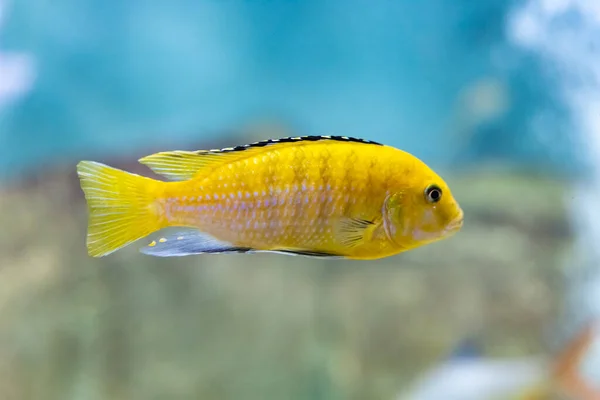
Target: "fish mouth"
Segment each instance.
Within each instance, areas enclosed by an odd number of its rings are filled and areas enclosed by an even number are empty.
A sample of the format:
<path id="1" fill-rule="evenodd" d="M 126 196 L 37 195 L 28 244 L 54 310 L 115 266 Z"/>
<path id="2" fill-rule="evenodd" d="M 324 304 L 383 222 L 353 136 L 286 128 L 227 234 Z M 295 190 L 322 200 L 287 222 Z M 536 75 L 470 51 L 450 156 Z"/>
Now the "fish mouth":
<path id="1" fill-rule="evenodd" d="M 449 223 L 446 229 L 447 232 L 455 232 L 461 229 L 463 225 L 464 219 L 464 215 L 462 211 L 462 209 L 457 216 Z"/>

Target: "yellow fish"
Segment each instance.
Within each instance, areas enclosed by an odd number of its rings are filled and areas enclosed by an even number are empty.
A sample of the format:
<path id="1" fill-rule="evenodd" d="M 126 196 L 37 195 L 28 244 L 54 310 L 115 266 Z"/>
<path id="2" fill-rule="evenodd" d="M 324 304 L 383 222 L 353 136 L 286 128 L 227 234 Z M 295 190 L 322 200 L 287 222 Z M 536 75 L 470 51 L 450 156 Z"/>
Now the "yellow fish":
<path id="1" fill-rule="evenodd" d="M 170 181 L 164 182 L 133 174 L 91 161 L 81 161 L 76 169 L 89 207 L 87 246 L 89 255 L 100 258 L 158 230 L 169 227 L 181 227 L 179 231 L 151 243 L 140 251 L 146 254 L 165 257 L 212 253 L 241 253 L 270 252 L 319 257 L 358 259 L 376 259 L 394 255 L 447 237 L 457 232 L 463 225 L 463 212 L 444 180 L 420 160 L 404 151 L 372 141 L 340 136 L 307 136 L 267 140 L 237 147 L 214 150 L 160 152 L 138 160 Z"/>

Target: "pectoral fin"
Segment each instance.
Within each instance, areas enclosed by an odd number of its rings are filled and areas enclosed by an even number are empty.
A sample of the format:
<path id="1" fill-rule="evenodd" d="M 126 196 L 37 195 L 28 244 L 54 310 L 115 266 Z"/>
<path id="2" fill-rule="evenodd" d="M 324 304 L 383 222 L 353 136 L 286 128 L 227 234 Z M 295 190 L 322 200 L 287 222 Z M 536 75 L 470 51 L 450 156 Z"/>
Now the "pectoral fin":
<path id="1" fill-rule="evenodd" d="M 345 246 L 350 247 L 354 247 L 363 244 L 371 239 L 374 231 L 380 224 L 376 221 L 371 221 L 363 219 L 345 217 L 336 224 L 335 235 L 338 241 Z"/>

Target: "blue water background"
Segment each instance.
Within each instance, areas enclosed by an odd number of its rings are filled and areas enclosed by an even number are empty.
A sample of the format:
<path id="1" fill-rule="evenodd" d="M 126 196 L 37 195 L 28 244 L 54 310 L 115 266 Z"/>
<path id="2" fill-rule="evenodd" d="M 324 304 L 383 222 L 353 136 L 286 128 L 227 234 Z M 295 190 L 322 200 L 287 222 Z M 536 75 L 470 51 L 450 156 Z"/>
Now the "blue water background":
<path id="1" fill-rule="evenodd" d="M 552 83 L 552 72 L 540 57 L 513 45 L 506 37 L 506 20 L 518 2 L 502 0 L 429 0 L 369 1 L 365 0 L 291 1 L 211 1 L 177 0 L 166 2 L 68 0 L 63 2 L 15 1 L 8 4 L 6 21 L 0 30 L 0 50 L 26 52 L 34 57 L 37 76 L 31 92 L 0 110 L 0 175 L 11 177 L 50 164 L 75 162 L 83 158 L 143 153 L 143 149 L 173 149 L 194 146 L 222 134 L 229 145 L 246 141 L 235 133 L 238 128 L 259 121 L 277 121 L 293 128 L 297 134 L 336 134 L 369 138 L 406 149 L 437 167 L 471 169 L 489 160 L 552 174 L 576 171 L 581 165 L 574 150 L 574 136 L 560 96 Z M 467 91 L 482 82 L 493 82 L 507 103 L 480 115 L 462 102 Z"/>

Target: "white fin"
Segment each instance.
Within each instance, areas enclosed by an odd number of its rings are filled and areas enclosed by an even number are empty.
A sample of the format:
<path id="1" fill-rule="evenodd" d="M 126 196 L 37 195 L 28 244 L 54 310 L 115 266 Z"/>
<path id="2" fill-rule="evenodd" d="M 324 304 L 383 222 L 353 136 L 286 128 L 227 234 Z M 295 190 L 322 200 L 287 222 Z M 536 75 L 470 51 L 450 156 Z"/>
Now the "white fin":
<path id="1" fill-rule="evenodd" d="M 198 230 L 187 229 L 189 230 L 174 232 L 151 243 L 140 250 L 143 254 L 159 257 L 173 257 L 203 254 L 238 253 L 250 252 L 251 248 L 245 248 L 237 247 L 227 242 L 220 241 L 209 235 Z"/>
<path id="2" fill-rule="evenodd" d="M 144 254 L 157 257 L 177 257 L 193 255 L 208 254 L 245 253 L 271 253 L 292 256 L 300 256 L 314 258 L 339 259 L 344 257 L 340 255 L 323 252 L 299 249 L 284 249 L 260 250 L 244 247 L 236 247 L 230 243 L 218 240 L 210 235 L 194 229 L 187 229 L 168 234 L 161 238 L 152 242 L 140 250 Z"/>

